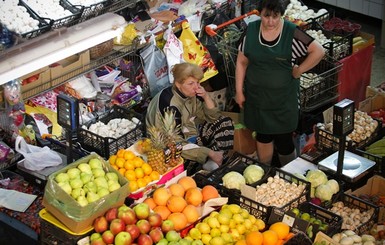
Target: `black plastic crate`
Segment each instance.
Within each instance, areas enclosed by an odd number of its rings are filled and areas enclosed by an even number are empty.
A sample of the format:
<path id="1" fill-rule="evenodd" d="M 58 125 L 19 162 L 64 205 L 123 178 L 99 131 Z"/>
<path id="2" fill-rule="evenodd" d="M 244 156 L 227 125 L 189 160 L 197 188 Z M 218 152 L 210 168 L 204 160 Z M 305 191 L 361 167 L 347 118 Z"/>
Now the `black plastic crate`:
<path id="1" fill-rule="evenodd" d="M 144 119 L 142 115 L 132 110 L 122 107 L 116 105 L 103 116 L 98 119 L 94 119 L 87 123 L 87 129 L 92 124 L 98 121 L 102 122 L 106 124 L 111 120 L 117 118 L 123 118 L 131 120 L 134 117 L 140 120 L 140 122 L 134 129 L 127 133 L 117 138 L 107 137 L 103 137 L 81 127 L 77 130 L 77 140 L 84 149 L 91 152 L 95 152 L 106 159 L 111 155 L 115 154 L 119 149 L 123 148 L 127 148 L 134 144 L 135 142 L 144 136 L 144 125 L 143 121 Z"/>
<path id="2" fill-rule="evenodd" d="M 333 203 L 340 201 L 343 203 L 344 207 L 347 207 L 357 209 L 361 211 L 359 212 L 369 211 L 369 209 L 372 213 L 371 216 L 367 222 L 363 222 L 359 224 L 356 228 L 357 229 L 351 229 L 353 230 L 359 235 L 368 234 L 374 225 L 375 224 L 377 223 L 379 214 L 379 207 L 373 204 L 355 196 L 345 193 L 341 192 L 333 199 Z M 342 224 L 341 229 L 344 229 L 343 218 L 342 219 Z M 328 209 L 330 210 L 333 206 L 329 206 Z"/>
<path id="3" fill-rule="evenodd" d="M 305 31 L 310 30 L 321 31 L 330 41 L 322 45 L 324 48 L 327 55 L 337 60 L 339 60 L 351 55 L 353 50 L 353 34 L 344 35 L 332 32 L 332 31 L 325 30 L 317 19 L 313 19 L 307 24 L 301 26 L 301 29 Z"/>
<path id="4" fill-rule="evenodd" d="M 74 25 L 78 23 L 83 10 L 83 6 L 75 6 L 66 0 L 60 0 L 59 3 L 64 9 L 69 11 L 73 14 L 60 18 L 56 19 L 49 18 L 48 16 L 44 16 L 33 9 L 33 7 L 28 5 L 28 1 L 24 2 L 24 5 L 28 8 L 33 10 L 38 15 L 42 18 L 50 19 L 51 21 L 51 27 L 52 29 L 56 29 L 62 27 L 66 27 Z"/>
<path id="5" fill-rule="evenodd" d="M 113 0 L 106 0 L 102 1 L 102 0 L 100 2 L 92 4 L 84 5 L 82 5 L 83 9 L 79 22 L 82 22 L 87 20 L 98 16 L 104 13 L 105 13 L 108 8 L 113 2 Z M 72 0 L 69 0 L 73 5 L 75 3 L 70 1 Z"/>
<path id="6" fill-rule="evenodd" d="M 91 234 L 94 230 L 86 231 L 81 234 L 70 233 L 70 231 L 67 232 L 64 227 L 65 226 L 53 216 L 44 209 L 39 212 L 40 229 L 39 240 L 39 244 L 45 244 L 50 245 L 54 244 L 67 245 L 77 245 L 80 240 L 84 239 Z"/>
<path id="7" fill-rule="evenodd" d="M 300 102 L 301 110 L 305 112 L 313 111 L 314 110 L 337 99 L 339 94 L 338 93 L 338 73 L 342 67 L 342 63 L 341 63 L 330 57 L 327 58 L 320 61 L 320 63 L 310 70 L 302 75 L 300 79 Z M 310 74 L 315 74 L 315 76 L 310 76 Z"/>

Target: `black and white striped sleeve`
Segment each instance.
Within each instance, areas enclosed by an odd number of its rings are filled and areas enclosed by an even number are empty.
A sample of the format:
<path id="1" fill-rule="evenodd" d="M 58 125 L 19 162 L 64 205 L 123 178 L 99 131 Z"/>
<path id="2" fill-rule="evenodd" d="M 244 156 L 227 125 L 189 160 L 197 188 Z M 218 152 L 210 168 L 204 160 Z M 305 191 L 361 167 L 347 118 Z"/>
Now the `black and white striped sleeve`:
<path id="1" fill-rule="evenodd" d="M 303 57 L 307 55 L 307 50 L 310 43 L 315 39 L 309 35 L 305 32 L 301 30 L 298 28 L 297 27 L 294 33 L 294 38 L 292 44 L 292 59 L 293 65 L 297 59 Z"/>

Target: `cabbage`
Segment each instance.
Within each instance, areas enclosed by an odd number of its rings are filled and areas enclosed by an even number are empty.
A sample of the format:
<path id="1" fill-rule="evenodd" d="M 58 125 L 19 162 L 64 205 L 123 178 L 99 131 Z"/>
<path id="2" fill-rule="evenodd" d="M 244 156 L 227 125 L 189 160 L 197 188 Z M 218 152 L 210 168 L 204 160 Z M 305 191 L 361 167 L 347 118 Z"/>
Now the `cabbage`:
<path id="1" fill-rule="evenodd" d="M 309 170 L 306 175 L 306 179 L 310 182 L 312 187 L 317 187 L 322 184 L 325 184 L 328 180 L 326 174 L 322 171 L 318 169 L 313 169 L 315 170 Z"/>
<path id="2" fill-rule="evenodd" d="M 327 185 L 328 185 L 333 193 L 334 194 L 336 194 L 339 190 L 339 185 L 337 181 L 333 179 L 331 179 L 327 181 L 326 184 Z"/>
<path id="3" fill-rule="evenodd" d="M 247 184 L 251 184 L 256 182 L 260 180 L 264 175 L 264 171 L 263 168 L 257 165 L 249 165 L 243 172 L 243 176 L 245 179 Z"/>
<path id="4" fill-rule="evenodd" d="M 236 189 L 240 190 L 241 186 L 246 184 L 246 181 L 242 174 L 239 173 L 234 171 L 231 171 L 227 173 L 222 177 L 222 179 L 224 187 L 231 189 Z"/>
<path id="5" fill-rule="evenodd" d="M 315 192 L 315 197 L 319 198 L 322 201 L 328 201 L 332 199 L 333 194 L 332 190 L 329 185 L 325 184 L 320 184 L 322 185 L 317 186 Z"/>

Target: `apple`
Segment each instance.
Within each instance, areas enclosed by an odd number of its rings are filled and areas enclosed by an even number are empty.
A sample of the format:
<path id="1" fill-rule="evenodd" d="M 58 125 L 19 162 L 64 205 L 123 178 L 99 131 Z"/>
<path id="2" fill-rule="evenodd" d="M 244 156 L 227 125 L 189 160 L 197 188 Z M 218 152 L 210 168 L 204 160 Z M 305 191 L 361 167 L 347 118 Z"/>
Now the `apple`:
<path id="1" fill-rule="evenodd" d="M 123 211 L 131 209 L 131 208 L 124 204 L 122 205 L 118 208 L 118 212 L 121 211 Z"/>
<path id="2" fill-rule="evenodd" d="M 82 173 L 81 171 L 80 176 L 81 181 L 82 179 L 83 185 L 89 182 L 93 179 L 93 175 L 89 173 L 83 172 Z"/>
<path id="3" fill-rule="evenodd" d="M 160 245 L 167 245 L 169 243 L 167 239 L 165 238 L 163 238 L 155 244 Z"/>
<path id="4" fill-rule="evenodd" d="M 109 226 L 108 228 L 108 223 L 107 219 L 103 216 L 101 216 L 97 217 L 94 221 L 93 226 L 94 226 L 94 230 L 99 233 L 103 233 L 104 231 L 108 230 Z"/>
<path id="5" fill-rule="evenodd" d="M 100 233 L 95 232 L 93 233 L 92 233 L 90 237 L 90 241 L 92 241 L 102 237 Z"/>
<path id="6" fill-rule="evenodd" d="M 160 227 L 157 227 L 153 229 L 149 232 L 149 235 L 153 241 L 155 243 L 159 242 L 162 238 L 164 238 L 163 232 L 162 231 Z"/>
<path id="7" fill-rule="evenodd" d="M 134 224 L 128 224 L 130 225 L 126 225 L 125 231 L 129 233 L 130 233 L 131 236 L 133 240 L 134 240 L 139 237 L 140 233 L 141 235 L 139 228 Z"/>
<path id="8" fill-rule="evenodd" d="M 107 172 L 106 175 L 107 180 L 111 180 L 118 181 L 119 179 L 118 175 L 114 172 Z"/>
<path id="9" fill-rule="evenodd" d="M 164 233 L 167 233 L 169 231 L 174 230 L 174 225 L 172 221 L 170 220 L 164 220 L 162 223 L 161 228 Z"/>
<path id="10" fill-rule="evenodd" d="M 113 184 L 109 185 L 108 189 L 111 193 L 112 192 L 119 189 L 121 186 L 118 182 L 114 182 Z"/>
<path id="11" fill-rule="evenodd" d="M 107 230 L 103 232 L 102 237 L 103 241 L 107 244 L 112 244 L 114 241 L 115 236 L 114 235 L 110 230 Z"/>
<path id="12" fill-rule="evenodd" d="M 55 180 L 58 183 L 64 182 L 68 182 L 69 180 L 70 179 L 68 174 L 66 173 L 60 173 L 56 175 Z"/>
<path id="13" fill-rule="evenodd" d="M 104 216 L 105 216 L 108 222 L 110 222 L 114 219 L 117 219 L 118 217 L 118 209 L 115 207 L 108 209 Z"/>
<path id="14" fill-rule="evenodd" d="M 81 179 L 79 178 L 74 178 L 76 179 L 72 179 L 69 181 L 69 185 L 70 184 L 72 189 L 80 188 L 83 187 L 83 183 Z"/>
<path id="15" fill-rule="evenodd" d="M 97 191 L 97 187 L 95 183 L 93 182 L 90 182 L 86 183 L 83 187 L 83 189 L 86 193 L 91 192 L 96 193 Z"/>
<path id="16" fill-rule="evenodd" d="M 88 205 L 88 202 L 86 197 L 84 196 L 80 196 L 76 199 L 79 204 L 79 205 L 83 207 Z"/>
<path id="17" fill-rule="evenodd" d="M 58 184 L 67 194 L 71 195 L 72 189 L 71 184 L 70 186 L 69 182 L 59 182 Z"/>
<path id="18" fill-rule="evenodd" d="M 98 158 L 92 158 L 94 159 L 90 159 L 88 163 L 92 170 L 93 169 L 97 169 L 97 168 L 101 169 L 103 168 L 102 163 Z"/>
<path id="19" fill-rule="evenodd" d="M 114 219 L 111 221 L 109 229 L 110 229 L 112 233 L 116 236 L 119 233 L 125 230 L 125 228 L 126 228 L 124 223 L 121 219 L 117 218 L 119 219 Z"/>
<path id="20" fill-rule="evenodd" d="M 133 207 L 133 209 L 138 219 L 147 219 L 150 213 L 150 209 L 148 205 L 149 204 L 144 203 L 140 203 Z"/>
<path id="21" fill-rule="evenodd" d="M 173 230 L 167 232 L 165 238 L 166 236 L 166 239 L 170 242 L 174 242 L 172 241 L 176 242 L 179 241 L 181 237 L 179 233 L 177 231 Z"/>
<path id="22" fill-rule="evenodd" d="M 151 238 L 148 234 L 141 234 L 137 239 L 137 241 L 138 245 L 152 245 L 153 243 L 153 242 Z"/>
<path id="23" fill-rule="evenodd" d="M 131 236 L 128 232 L 124 231 L 119 232 L 115 237 L 114 242 L 115 245 L 130 245 L 132 244 L 132 240 Z"/>
<path id="24" fill-rule="evenodd" d="M 99 188 L 101 189 L 98 189 L 97 193 L 99 196 L 101 198 L 110 194 L 110 191 L 108 189 L 104 188 Z"/>
<path id="25" fill-rule="evenodd" d="M 137 221 L 136 225 L 139 229 L 142 234 L 147 234 L 151 229 L 150 223 L 146 220 L 145 219 L 141 219 Z"/>
<path id="26" fill-rule="evenodd" d="M 77 189 L 73 189 L 71 192 L 71 196 L 76 200 L 79 196 L 85 196 L 85 193 L 83 189 L 81 188 L 75 188 Z"/>
<path id="27" fill-rule="evenodd" d="M 104 242 L 102 237 L 101 237 L 99 238 L 98 238 L 94 240 L 91 241 L 90 245 L 106 245 L 106 243 Z"/>
<path id="28" fill-rule="evenodd" d="M 148 217 L 147 219 L 151 226 L 152 227 L 160 227 L 162 224 L 162 220 L 163 222 L 161 215 L 157 213 L 153 212 L 151 212 Z"/>
<path id="29" fill-rule="evenodd" d="M 70 179 L 72 179 L 79 178 L 80 176 L 81 171 L 77 168 L 71 168 L 67 170 L 67 173 Z"/>
<path id="30" fill-rule="evenodd" d="M 105 175 L 105 171 L 101 168 L 95 168 L 91 170 L 93 175 L 95 178 L 100 177 L 104 177 Z"/>
<path id="31" fill-rule="evenodd" d="M 80 172 L 84 172 L 87 173 L 92 174 L 92 171 L 90 165 L 87 163 L 81 163 L 76 167 L 82 171 Z"/>
<path id="32" fill-rule="evenodd" d="M 97 193 L 91 192 L 87 192 L 86 196 L 88 203 L 94 202 L 100 199 L 99 195 Z"/>
<path id="33" fill-rule="evenodd" d="M 127 207 L 129 209 L 123 209 L 119 210 L 118 208 L 118 218 L 122 220 L 123 220 L 126 225 L 135 224 L 138 220 L 135 213 L 131 208 Z"/>

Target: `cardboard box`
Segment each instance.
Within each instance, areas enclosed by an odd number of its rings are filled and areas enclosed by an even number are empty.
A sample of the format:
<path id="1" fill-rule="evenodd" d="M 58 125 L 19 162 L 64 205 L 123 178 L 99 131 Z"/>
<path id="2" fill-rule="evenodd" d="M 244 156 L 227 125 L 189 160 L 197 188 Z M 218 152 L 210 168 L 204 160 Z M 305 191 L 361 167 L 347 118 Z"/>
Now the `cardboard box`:
<path id="1" fill-rule="evenodd" d="M 39 74 L 39 75 L 38 79 L 30 83 L 22 85 L 21 90 L 22 90 L 23 98 L 28 98 L 33 96 L 45 90 L 49 90 L 51 86 L 50 82 L 51 78 L 51 72 L 49 67 L 45 67 L 21 77 L 20 79 L 22 80 L 27 79 L 32 76 Z"/>
<path id="2" fill-rule="evenodd" d="M 364 194 L 381 196 L 384 197 L 385 195 L 385 188 L 384 190 L 385 182 L 385 178 L 378 175 L 374 175 L 373 177 L 369 178 L 366 184 L 360 188 L 357 189 L 351 192 L 352 191 L 347 191 L 350 195 L 354 195 L 358 197 Z M 379 212 L 378 219 L 378 223 L 382 223 L 385 222 L 385 207 L 380 207 Z"/>
<path id="3" fill-rule="evenodd" d="M 125 200 L 129 193 L 128 180 L 113 168 L 101 157 L 95 153 L 91 153 L 91 154 L 74 162 L 60 170 L 50 175 L 44 192 L 43 203 L 47 211 L 54 215 L 57 219 L 70 229 L 72 232 L 79 233 L 89 228 L 97 217 L 104 214 L 109 208 L 123 205 Z M 118 173 L 119 179 L 121 186 L 119 189 L 112 192 L 108 195 L 83 207 L 78 204 L 76 200 L 66 193 L 57 183 L 54 179 L 58 173 L 66 172 L 70 168 L 77 167 L 80 163 L 87 162 L 92 158 L 97 158 L 102 161 L 103 167 L 105 171 Z"/>
<path id="4" fill-rule="evenodd" d="M 256 141 L 252 135 L 252 131 L 244 127 L 241 122 L 242 122 L 241 114 L 240 113 L 228 112 L 222 112 L 222 115 L 230 117 L 233 120 L 235 128 L 234 135 L 234 151 L 236 151 L 242 154 L 246 155 L 254 153 L 256 150 Z"/>
<path id="5" fill-rule="evenodd" d="M 368 86 L 366 90 L 366 99 L 360 102 L 358 108 L 361 111 L 369 113 L 380 109 L 385 109 L 385 94 L 384 92 L 380 92 L 375 88 Z"/>
<path id="6" fill-rule="evenodd" d="M 51 72 L 52 86 L 59 86 L 60 84 L 68 80 L 67 76 L 72 78 L 77 75 L 88 69 L 90 61 L 90 54 L 89 50 L 88 50 L 78 54 L 74 55 L 62 60 L 55 63 L 55 65 L 51 65 Z M 64 75 L 68 74 L 71 73 L 71 75 L 62 77 Z M 77 69 L 82 68 L 81 71 Z"/>

